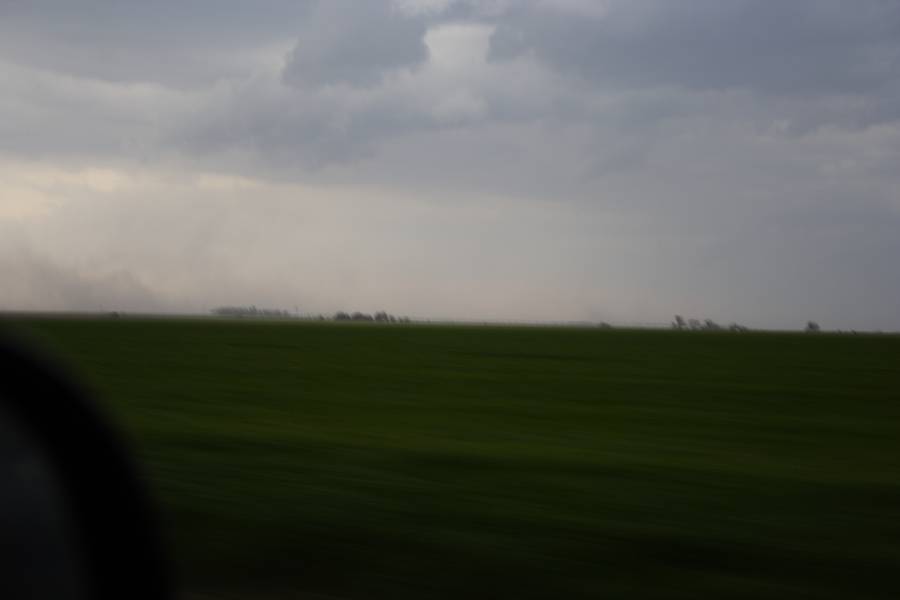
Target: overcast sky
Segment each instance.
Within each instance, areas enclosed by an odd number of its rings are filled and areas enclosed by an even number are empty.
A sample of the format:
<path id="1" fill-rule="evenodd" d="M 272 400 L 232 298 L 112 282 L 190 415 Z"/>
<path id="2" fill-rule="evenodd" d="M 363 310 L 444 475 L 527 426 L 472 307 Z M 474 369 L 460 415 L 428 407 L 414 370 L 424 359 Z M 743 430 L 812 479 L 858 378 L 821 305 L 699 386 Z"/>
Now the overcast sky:
<path id="1" fill-rule="evenodd" d="M 246 304 L 311 312 L 374 310 L 432 318 L 667 323 L 675 313 L 758 327 L 797 328 L 812 318 L 827 328 L 900 329 L 900 0 L 258 0 L 100 1 L 0 0 L 0 309 L 202 312 L 223 304 Z"/>

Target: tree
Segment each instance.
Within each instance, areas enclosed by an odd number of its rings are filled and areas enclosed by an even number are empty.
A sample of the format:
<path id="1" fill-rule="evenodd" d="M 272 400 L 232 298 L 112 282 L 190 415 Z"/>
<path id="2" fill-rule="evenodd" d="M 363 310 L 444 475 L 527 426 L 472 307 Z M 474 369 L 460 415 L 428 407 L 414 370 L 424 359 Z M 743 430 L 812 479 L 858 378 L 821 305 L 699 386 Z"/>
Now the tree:
<path id="1" fill-rule="evenodd" d="M 702 329 L 702 327 L 701 322 L 697 319 L 693 319 L 693 318 L 688 320 L 688 322 L 690 329 L 696 331 Z"/>
<path id="2" fill-rule="evenodd" d="M 674 329 L 683 330 L 686 328 L 686 324 L 684 318 L 679 315 L 675 315 L 675 319 L 672 325 Z"/>
<path id="3" fill-rule="evenodd" d="M 721 327 L 711 319 L 706 319 L 704 323 L 704 329 L 711 331 L 716 331 L 721 330 Z"/>
<path id="4" fill-rule="evenodd" d="M 805 331 L 808 333 L 820 333 L 820 327 L 818 323 L 814 321 L 808 321 Z"/>

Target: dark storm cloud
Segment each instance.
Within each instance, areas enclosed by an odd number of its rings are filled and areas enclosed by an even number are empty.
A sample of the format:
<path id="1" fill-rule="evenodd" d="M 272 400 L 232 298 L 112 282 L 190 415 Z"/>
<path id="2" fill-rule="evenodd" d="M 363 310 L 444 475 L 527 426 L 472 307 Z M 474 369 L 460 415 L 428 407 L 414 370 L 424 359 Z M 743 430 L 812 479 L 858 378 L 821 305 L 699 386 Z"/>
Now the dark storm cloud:
<path id="1" fill-rule="evenodd" d="M 374 84 L 388 71 L 403 67 L 412 67 L 422 63 L 427 58 L 427 51 L 423 40 L 426 30 L 425 22 L 413 15 L 406 15 L 394 8 L 388 0 L 368 0 L 364 2 L 349 0 L 330 0 L 318 4 L 302 25 L 296 46 L 291 53 L 284 71 L 284 80 L 290 84 L 331 84 L 335 83 Z"/>
<path id="2" fill-rule="evenodd" d="M 589 15 L 556 9 L 553 2 L 520 4 L 499 26 L 492 40 L 492 57 L 498 60 L 532 51 L 556 67 L 576 73 L 599 84 L 610 86 L 675 85 L 699 89 L 744 88 L 765 92 L 792 93 L 848 93 L 876 91 L 895 82 L 900 74 L 900 6 L 896 0 L 796 0 L 774 1 L 744 0 L 693 0 L 685 2 L 666 0 L 610 0 L 596 3 L 606 8 Z"/>
<path id="3" fill-rule="evenodd" d="M 671 120 L 714 113 L 724 121 L 753 119 L 757 128 L 780 128 L 783 134 L 805 134 L 821 126 L 861 128 L 900 117 L 900 2 L 894 0 L 757 2 L 750 0 L 586 0 L 428 1 L 400 0 L 239 3 L 202 0 L 179 3 L 90 1 L 85 3 L 15 2 L 3 5 L 0 23 L 0 71 L 8 83 L 0 107 L 0 148 L 14 155 L 79 154 L 153 160 L 176 151 L 192 160 L 220 161 L 225 154 L 245 157 L 248 171 L 265 164 L 269 172 L 297 175 L 299 171 L 367 157 L 397 137 L 483 124 L 557 122 L 593 130 L 597 139 L 614 141 L 620 147 L 612 158 L 604 148 L 593 164 L 617 168 L 637 163 L 658 134 Z M 489 43 L 488 69 L 477 63 L 455 71 L 432 68 L 426 33 L 449 23 L 495 27 Z M 715 96 L 733 90 L 744 96 Z"/>
<path id="4" fill-rule="evenodd" d="M 187 0 L 179 2 L 163 2 L 132 0 L 88 0 L 77 2 L 50 0 L 11 0 L 0 3 L 0 56 L 3 60 L 58 73 L 113 82 L 153 82 L 169 85 L 195 87 L 212 82 L 221 77 L 241 75 L 240 57 L 262 45 L 294 37 L 305 20 L 311 0 L 263 0 L 252 2 L 237 0 Z"/>

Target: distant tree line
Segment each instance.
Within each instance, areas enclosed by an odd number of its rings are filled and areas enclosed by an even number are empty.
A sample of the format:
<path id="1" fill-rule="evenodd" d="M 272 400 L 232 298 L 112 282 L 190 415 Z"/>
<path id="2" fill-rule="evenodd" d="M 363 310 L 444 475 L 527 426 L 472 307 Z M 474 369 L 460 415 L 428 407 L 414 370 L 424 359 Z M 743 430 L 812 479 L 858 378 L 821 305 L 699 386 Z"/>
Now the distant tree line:
<path id="1" fill-rule="evenodd" d="M 692 318 L 686 319 L 679 315 L 676 315 L 671 325 L 673 329 L 681 331 L 720 331 L 745 332 L 750 330 L 747 327 L 734 323 L 727 326 L 720 325 L 710 319 L 706 319 L 702 321 Z M 820 325 L 814 321 L 808 321 L 804 329 L 805 333 L 819 333 L 821 330 Z"/>
<path id="2" fill-rule="evenodd" d="M 391 323 L 411 323 L 410 317 L 392 315 L 384 311 L 380 311 L 373 314 L 358 312 L 351 313 L 339 311 L 332 316 L 327 316 L 322 314 L 302 315 L 297 311 L 293 313 L 286 310 L 276 309 L 265 309 L 259 308 L 254 305 L 248 306 L 225 306 L 216 308 L 211 311 L 214 316 L 236 318 L 265 318 L 292 319 L 320 321 L 345 321 Z"/>
<path id="3" fill-rule="evenodd" d="M 686 319 L 679 315 L 676 315 L 671 325 L 673 329 L 681 331 L 721 331 L 744 332 L 749 331 L 748 327 L 735 323 L 725 326 L 721 325 L 710 319 L 701 320 L 693 318 Z"/>
<path id="4" fill-rule="evenodd" d="M 380 311 L 373 314 L 358 312 L 349 313 L 342 311 L 338 311 L 333 317 L 333 321 L 354 321 L 367 322 L 390 323 L 408 323 L 412 321 L 407 317 L 397 317 L 386 312 Z"/>
<path id="5" fill-rule="evenodd" d="M 213 309 L 212 313 L 217 316 L 230 317 L 274 318 L 291 318 L 292 315 L 287 310 L 258 308 L 254 305 L 249 306 L 224 306 Z"/>

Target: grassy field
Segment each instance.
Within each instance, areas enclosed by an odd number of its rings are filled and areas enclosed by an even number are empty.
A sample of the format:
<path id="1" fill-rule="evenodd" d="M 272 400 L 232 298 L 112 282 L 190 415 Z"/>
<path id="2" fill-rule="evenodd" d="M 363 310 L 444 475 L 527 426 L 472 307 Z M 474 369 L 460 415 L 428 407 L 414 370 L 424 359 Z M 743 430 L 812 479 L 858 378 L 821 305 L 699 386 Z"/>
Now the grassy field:
<path id="1" fill-rule="evenodd" d="M 900 566 L 900 341 L 899 337 L 528 328 L 389 326 L 203 320 L 47 319 L 27 321 L 27 327 L 68 359 L 95 389 L 136 443 L 163 505 L 184 588 L 201 598 L 272 598 L 878 598 L 898 597 Z"/>

